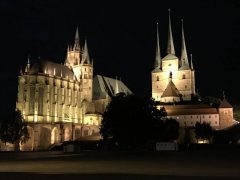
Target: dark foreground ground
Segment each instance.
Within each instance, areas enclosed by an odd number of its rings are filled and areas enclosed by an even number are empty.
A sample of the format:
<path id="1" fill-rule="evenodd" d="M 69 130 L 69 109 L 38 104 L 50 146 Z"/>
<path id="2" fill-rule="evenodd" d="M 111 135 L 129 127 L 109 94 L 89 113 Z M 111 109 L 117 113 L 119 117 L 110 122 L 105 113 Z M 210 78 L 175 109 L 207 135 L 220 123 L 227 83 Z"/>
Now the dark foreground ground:
<path id="1" fill-rule="evenodd" d="M 226 179 L 240 179 L 240 148 L 220 148 L 193 150 L 186 150 L 178 152 L 143 152 L 137 151 L 125 152 L 89 151 L 83 151 L 78 154 L 68 154 L 60 152 L 21 152 L 17 153 L 11 152 L 0 152 L 0 180 L 5 179 L 45 180 L 50 179 L 78 179 L 83 180 L 90 179 L 102 179 L 106 180 L 111 179 L 121 180 L 130 179 L 143 180 L 141 179 L 176 180 L 186 180 L 190 179 L 199 180 L 213 179 L 219 180 Z"/>

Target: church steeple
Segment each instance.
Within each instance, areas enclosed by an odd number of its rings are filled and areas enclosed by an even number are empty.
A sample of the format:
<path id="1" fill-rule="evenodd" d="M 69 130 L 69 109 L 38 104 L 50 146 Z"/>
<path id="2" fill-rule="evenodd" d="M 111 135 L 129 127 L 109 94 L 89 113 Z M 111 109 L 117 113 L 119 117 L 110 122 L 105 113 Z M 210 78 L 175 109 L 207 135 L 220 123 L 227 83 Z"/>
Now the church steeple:
<path id="1" fill-rule="evenodd" d="M 116 75 L 115 86 L 114 95 L 115 93 L 115 95 L 119 93 L 118 80 Z"/>
<path id="2" fill-rule="evenodd" d="M 155 63 L 154 67 L 157 68 L 159 68 L 160 70 L 161 66 L 161 58 L 160 47 L 159 38 L 158 23 L 157 24 L 157 37 L 156 52 Z"/>
<path id="3" fill-rule="evenodd" d="M 172 54 L 175 55 L 175 51 L 174 46 L 172 32 L 171 24 L 170 9 L 168 9 L 169 13 L 169 24 L 168 37 L 167 52 L 168 54 Z"/>
<path id="4" fill-rule="evenodd" d="M 25 68 L 25 72 L 28 72 L 30 69 L 30 56 L 28 54 L 27 64 Z"/>
<path id="5" fill-rule="evenodd" d="M 83 57 L 82 61 L 83 65 L 85 62 L 86 64 L 90 64 L 90 60 L 88 50 L 87 44 L 87 40 L 85 39 L 84 49 L 83 50 L 83 54 L 82 59 Z"/>
<path id="6" fill-rule="evenodd" d="M 80 41 L 79 37 L 78 26 L 76 29 L 75 37 L 74 50 L 80 50 Z"/>
<path id="7" fill-rule="evenodd" d="M 191 62 L 191 69 L 193 70 L 194 67 L 193 67 L 192 54 L 190 54 L 191 60 L 190 58 Z"/>
<path id="8" fill-rule="evenodd" d="M 189 63 L 187 53 L 185 40 L 184 31 L 183 23 L 183 19 L 181 20 L 182 24 L 182 42 L 181 57 L 181 66 L 185 66 L 189 67 Z"/>

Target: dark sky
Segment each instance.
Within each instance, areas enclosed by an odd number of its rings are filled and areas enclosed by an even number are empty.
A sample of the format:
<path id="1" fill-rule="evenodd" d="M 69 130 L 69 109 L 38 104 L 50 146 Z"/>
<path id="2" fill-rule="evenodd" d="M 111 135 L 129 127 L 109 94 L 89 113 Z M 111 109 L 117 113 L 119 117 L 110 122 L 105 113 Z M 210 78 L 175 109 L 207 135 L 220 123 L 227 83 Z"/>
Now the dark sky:
<path id="1" fill-rule="evenodd" d="M 193 60 L 196 71 L 196 86 L 201 96 L 216 96 L 221 97 L 223 89 L 232 103 L 240 103 L 240 97 L 238 88 L 240 67 L 240 0 L 224 0 L 175 1 L 167 0 L 133 3 L 121 1 L 116 2 L 98 1 L 44 0 L 28 0 L 22 1 L 0 0 L 0 19 L 1 69 L 0 73 L 1 83 L 0 93 L 1 103 L 1 110 L 6 111 L 10 108 L 14 107 L 17 93 L 17 76 L 21 67 L 25 66 L 28 54 L 30 54 L 32 64 L 38 56 L 60 63 L 64 62 L 67 45 L 73 42 L 76 26 L 79 26 L 80 36 L 82 41 L 87 37 L 90 55 L 94 60 L 95 74 L 100 74 L 112 77 L 120 76 L 132 91 L 139 96 L 150 96 L 151 90 L 150 72 L 153 68 L 155 52 L 156 28 L 156 22 L 159 22 L 160 43 L 162 57 L 166 55 L 168 20 L 168 8 L 171 8 L 173 35 L 177 57 L 180 56 L 181 34 L 181 24 L 180 19 L 184 18 L 186 44 L 188 52 L 193 54 Z"/>

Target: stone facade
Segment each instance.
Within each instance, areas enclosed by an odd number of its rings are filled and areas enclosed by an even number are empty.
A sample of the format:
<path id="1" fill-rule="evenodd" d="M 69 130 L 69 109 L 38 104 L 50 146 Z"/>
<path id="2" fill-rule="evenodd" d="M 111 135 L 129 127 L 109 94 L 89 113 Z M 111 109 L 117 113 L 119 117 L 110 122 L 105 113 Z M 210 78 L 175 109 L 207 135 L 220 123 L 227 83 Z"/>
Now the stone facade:
<path id="1" fill-rule="evenodd" d="M 30 138 L 27 142 L 21 145 L 21 150 L 32 150 L 47 149 L 53 144 L 65 141 L 75 140 L 83 136 L 89 136 L 99 132 L 99 126 L 101 122 L 101 115 L 95 112 L 95 106 L 92 101 L 93 81 L 93 65 L 90 61 L 86 41 L 82 49 L 80 45 L 77 30 L 76 34 L 74 46 L 68 48 L 65 64 L 63 65 L 44 60 L 38 60 L 35 64 L 31 66 L 29 60 L 26 66 L 25 71 L 20 74 L 18 78 L 18 94 L 16 106 L 22 113 L 23 117 L 28 123 L 28 127 Z"/>

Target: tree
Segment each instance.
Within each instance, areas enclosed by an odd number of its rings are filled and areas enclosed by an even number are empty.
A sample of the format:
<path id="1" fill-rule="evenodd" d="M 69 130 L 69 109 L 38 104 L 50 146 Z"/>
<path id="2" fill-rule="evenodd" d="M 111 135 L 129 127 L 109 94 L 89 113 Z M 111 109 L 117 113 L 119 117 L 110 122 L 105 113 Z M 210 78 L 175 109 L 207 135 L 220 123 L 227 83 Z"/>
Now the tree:
<path id="1" fill-rule="evenodd" d="M 100 128 L 100 132 L 102 135 L 104 140 L 112 139 L 112 140 L 120 145 L 125 145 L 133 147 L 141 144 L 146 141 L 146 137 L 149 133 L 150 130 L 148 124 L 148 120 L 150 116 L 146 110 L 147 108 L 147 104 L 145 100 L 137 97 L 133 95 L 127 95 L 123 93 L 119 93 L 114 97 L 112 99 L 103 115 L 102 123 Z"/>
<path id="2" fill-rule="evenodd" d="M 15 112 L 9 114 L 2 122 L 0 128 L 0 138 L 2 142 L 7 143 L 7 142 L 10 143 L 15 144 L 15 150 L 18 151 L 19 149 L 19 143 L 22 142 L 26 142 L 29 138 L 29 134 L 27 129 L 27 125 L 23 118 L 21 113 L 20 110 L 16 110 Z"/>
<path id="3" fill-rule="evenodd" d="M 213 134 L 213 130 L 211 126 L 210 127 L 210 123 L 202 122 L 204 123 L 197 122 L 195 126 L 195 131 L 197 142 L 200 139 L 204 141 L 205 140 L 210 140 L 210 138 L 211 138 Z"/>
<path id="4" fill-rule="evenodd" d="M 235 120 L 240 121 L 240 106 L 239 105 L 235 105 L 234 107 L 234 111 L 233 115 Z"/>
<path id="5" fill-rule="evenodd" d="M 163 136 L 165 141 L 172 141 L 177 139 L 179 135 L 179 124 L 175 119 L 171 118 L 167 118 L 164 122 L 164 136 Z"/>
<path id="6" fill-rule="evenodd" d="M 121 145 L 131 147 L 138 147 L 143 145 L 147 142 L 152 141 L 156 141 L 162 139 L 169 141 L 175 139 L 178 135 L 178 129 L 179 125 L 175 120 L 166 118 L 166 112 L 164 108 L 158 109 L 156 103 L 153 99 L 147 99 L 139 98 L 133 95 L 127 95 L 123 93 L 119 93 L 114 97 L 107 107 L 103 115 L 103 120 L 100 128 L 100 132 L 104 140 L 106 141 L 110 139 L 115 143 L 118 143 L 121 147 Z"/>
<path id="7" fill-rule="evenodd" d="M 208 97 L 204 97 L 202 101 L 204 102 L 202 103 L 208 104 L 213 107 L 217 108 L 221 103 L 221 100 L 219 98 L 210 96 L 206 96 Z"/>

